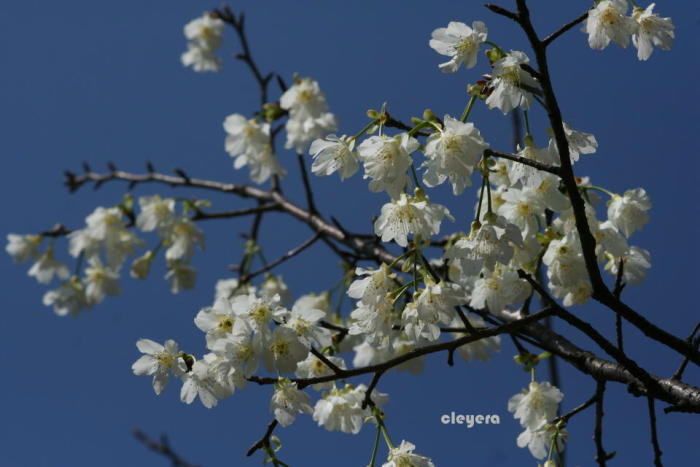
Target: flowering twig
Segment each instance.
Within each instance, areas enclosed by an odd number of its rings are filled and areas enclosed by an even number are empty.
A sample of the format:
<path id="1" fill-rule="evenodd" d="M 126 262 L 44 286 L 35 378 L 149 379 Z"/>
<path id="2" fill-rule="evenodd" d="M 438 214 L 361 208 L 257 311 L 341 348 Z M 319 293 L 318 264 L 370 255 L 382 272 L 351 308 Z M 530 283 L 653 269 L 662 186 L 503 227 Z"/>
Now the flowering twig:
<path id="1" fill-rule="evenodd" d="M 347 236 L 335 226 L 327 222 L 319 216 L 312 214 L 273 191 L 268 191 L 246 185 L 233 184 L 193 178 L 186 179 L 154 172 L 143 174 L 135 174 L 119 171 L 103 174 L 89 172 L 79 175 L 68 172 L 66 183 L 73 192 L 89 181 L 106 181 L 121 180 L 136 184 L 143 183 L 162 183 L 175 187 L 186 186 L 234 194 L 263 201 L 271 201 L 279 203 L 280 209 L 307 224 L 314 229 L 320 231 L 327 244 L 331 243 L 331 238 L 344 244 L 356 252 L 389 264 L 396 258 L 376 243 L 360 237 Z M 555 353 L 589 374 L 606 379 L 625 383 L 638 387 L 640 381 L 630 373 L 624 365 L 617 366 L 611 362 L 598 358 L 589 353 L 585 353 L 558 335 L 533 326 L 527 326 L 526 330 L 542 347 Z M 663 390 L 654 396 L 677 406 L 673 411 L 700 411 L 700 390 L 674 380 L 658 378 L 653 378 Z M 650 323 L 648 329 L 642 324 L 643 331 L 654 335 L 657 340 L 664 341 L 656 334 L 658 329 Z M 685 349 L 695 350 L 692 346 L 682 340 L 684 355 L 692 355 Z M 483 333 L 466 336 L 467 342 L 478 340 Z M 398 364 L 412 358 L 405 354 Z M 489 318 L 486 313 L 479 313 L 483 317 Z M 365 373 L 373 372 L 377 369 L 369 369 Z M 397 263 L 397 269 L 401 268 L 401 263 Z M 268 384 L 277 380 L 272 379 Z"/>
<path id="2" fill-rule="evenodd" d="M 386 371 L 403 363 L 424 355 L 458 348 L 464 345 L 489 337 L 518 330 L 526 325 L 537 321 L 549 315 L 554 311 L 548 308 L 539 312 L 509 323 L 499 326 L 482 330 L 476 333 L 461 337 L 452 341 L 439 343 L 420 347 L 379 364 L 375 364 L 348 370 L 343 370 L 341 374 L 343 378 L 347 378 L 380 371 Z M 290 380 L 302 386 L 339 380 L 338 374 L 309 378 L 291 378 Z M 252 376 L 247 380 L 262 385 L 274 384 L 278 382 L 278 378 Z"/>
<path id="3" fill-rule="evenodd" d="M 540 80 L 550 124 L 553 131 L 560 160 L 559 175 L 562 179 L 571 203 L 586 268 L 593 290 L 592 297 L 620 315 L 643 332 L 646 336 L 663 343 L 683 355 L 689 356 L 690 360 L 700 366 L 700 352 L 690 346 L 686 342 L 656 326 L 615 297 L 605 284 L 599 269 L 595 250 L 596 243 L 589 225 L 584 201 L 578 187 L 571 160 L 568 141 L 564 129 L 562 115 L 554 90 L 549 70 L 546 46 L 539 38 L 530 19 L 530 14 L 525 0 L 517 0 L 518 14 L 493 5 L 486 5 L 489 9 L 513 20 L 521 26 L 525 33 L 535 54 L 540 76 Z"/>

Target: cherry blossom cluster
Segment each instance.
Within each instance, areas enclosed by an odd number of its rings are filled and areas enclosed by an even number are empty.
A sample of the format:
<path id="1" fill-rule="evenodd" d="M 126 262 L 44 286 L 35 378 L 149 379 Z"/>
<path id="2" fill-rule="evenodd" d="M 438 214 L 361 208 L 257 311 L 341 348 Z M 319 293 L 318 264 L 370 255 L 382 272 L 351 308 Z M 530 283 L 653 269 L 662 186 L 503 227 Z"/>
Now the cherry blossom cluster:
<path id="1" fill-rule="evenodd" d="M 181 213 L 176 214 L 176 200 L 153 195 L 138 198 L 140 210 L 137 216 L 133 210 L 133 199 L 127 195 L 123 203 L 115 207 L 99 207 L 86 218 L 85 228 L 67 233 L 68 253 L 75 258 L 75 270 L 72 274 L 67 265 L 54 257 L 55 235 L 51 232 L 39 235 L 26 235 L 8 234 L 6 250 L 16 262 L 36 260 L 27 273 L 42 284 L 50 284 L 56 278 L 60 280 L 59 287 L 45 293 L 43 300 L 44 305 L 53 307 L 54 312 L 60 316 L 70 315 L 76 316 L 83 310 L 100 303 L 108 296 L 118 295 L 121 289 L 119 284 L 120 272 L 125 263 L 144 243 L 131 228 L 135 226 L 142 232 L 156 232 L 159 238 L 158 245 L 134 260 L 129 268 L 131 277 L 145 280 L 158 250 L 165 247 L 166 277 L 173 293 L 194 287 L 196 272 L 189 262 L 196 249 L 204 249 L 204 234 L 186 213 L 208 203 L 184 201 Z M 46 238 L 49 243 L 43 253 L 39 249 Z"/>
<path id="2" fill-rule="evenodd" d="M 606 48 L 611 41 L 623 48 L 627 47 L 631 39 L 637 51 L 638 60 L 647 60 L 653 52 L 655 46 L 663 50 L 670 50 L 674 37 L 674 27 L 670 18 L 662 18 L 652 11 L 656 5 L 653 3 L 642 9 L 629 0 L 597 0 L 594 8 L 590 10 L 583 31 L 588 34 L 588 41 L 591 48 L 599 50 Z M 632 16 L 626 16 L 630 4 L 632 4 Z"/>
<path id="3" fill-rule="evenodd" d="M 181 380 L 180 397 L 188 405 L 197 398 L 209 409 L 253 381 L 275 383 L 269 407 L 279 425 L 288 426 L 305 413 L 326 430 L 357 434 L 365 424 L 376 424 L 378 438 L 383 434 L 389 453 L 385 466 L 434 466 L 429 458 L 413 453 L 415 446 L 405 440 L 397 447 L 391 442 L 381 408 L 389 397 L 366 384 L 350 384 L 344 377 L 350 370 L 389 363 L 377 378 L 392 369 L 420 374 L 425 359 L 419 354 L 393 365 L 392 360 L 441 341 L 447 342 L 486 327 L 485 316 L 525 310 L 533 296 L 534 277 L 541 271 L 547 282 L 544 292 L 568 307 L 587 303 L 594 294 L 580 236 L 581 211 L 576 211 L 560 175 L 564 150 L 568 150 L 567 166 L 600 149 L 596 137 L 564 123 L 558 142 L 552 129 L 542 128 L 539 145 L 527 115 L 540 107 L 547 110 L 542 83 L 525 52 L 505 49 L 488 39 L 488 27 L 479 20 L 470 25 L 454 21 L 433 31 L 428 46 L 450 59 L 437 67 L 446 74 L 476 67 L 483 51 L 489 72 L 469 87 L 464 111 L 439 117 L 427 109 L 409 125 L 397 123 L 385 108 L 367 111 L 368 123 L 354 134 L 336 134 L 338 122 L 316 80 L 295 76 L 293 84 L 251 118 L 235 112 L 224 119 L 225 150 L 233 159 L 234 169 L 248 167 L 250 179 L 258 185 L 287 175 L 275 152 L 273 122 L 285 119 L 286 148 L 312 157 L 311 172 L 320 177 L 337 173 L 342 180 L 361 172 L 369 190 L 385 198 L 373 225 L 377 241 L 396 254 L 395 259 L 371 267 L 354 262 L 334 289 L 293 299 L 282 277 L 269 273 L 255 285 L 247 275 L 261 247 L 249 240 L 239 278 L 218 281 L 213 303 L 197 312 L 193 323 L 204 335 L 204 355 L 183 352 L 175 341 L 138 340 L 136 346 L 143 355 L 131 366 L 134 374 L 151 376 L 155 394 L 161 394 L 171 377 Z M 42 301 L 59 315 L 73 315 L 119 293 L 120 270 L 144 243 L 131 228 L 156 235 L 158 244 L 131 262 L 130 276 L 145 279 L 158 252 L 162 249 L 172 293 L 193 287 L 197 273 L 190 262 L 196 250 L 204 248 L 204 236 L 191 215 L 207 203 L 154 196 L 139 197 L 137 214 L 130 196 L 118 207 L 100 207 L 88 216 L 85 228 L 67 233 L 69 254 L 77 259 L 75 273 L 54 256 L 55 234 L 8 235 L 7 252 L 18 262 L 35 260 L 28 273 L 44 285 L 59 279 L 59 287 L 46 293 Z M 595 257 L 617 285 L 640 285 L 651 265 L 649 251 L 628 243 L 631 236 L 648 222 L 651 202 L 644 188 L 629 189 L 620 195 L 579 176 L 576 189 L 583 199 L 587 228 L 595 241 Z M 641 60 L 647 60 L 656 46 L 667 51 L 675 38 L 671 20 L 635 6 L 628 18 L 625 0 L 601 0 L 588 13 L 584 29 L 592 49 L 604 49 L 611 41 L 625 48 L 631 38 Z M 563 394 L 548 382 L 537 382 L 533 376 L 529 387 L 508 400 L 508 407 L 523 429 L 516 443 L 554 467 L 553 451 L 559 454 L 568 435 L 556 417 Z M 477 102 L 504 113 L 524 111 L 526 132 L 514 155 L 496 151 L 469 117 Z M 184 26 L 189 44 L 181 62 L 197 71 L 217 71 L 222 64 L 214 52 L 220 46 L 225 23 L 220 17 L 207 13 Z M 457 347 L 456 352 L 466 361 L 485 361 L 500 349 L 500 337 L 494 334 Z M 456 212 L 430 200 L 429 190 L 445 184 L 464 206 L 463 194 L 474 182 L 478 188 L 471 208 Z M 341 313 L 344 295 L 354 300 L 349 313 Z M 457 232 L 445 233 L 446 220 L 457 225 Z M 334 291 L 338 291 L 338 305 L 331 304 Z M 376 444 L 370 465 L 375 466 Z M 599 194 L 608 197 L 605 208 Z"/>
<path id="4" fill-rule="evenodd" d="M 508 402 L 508 409 L 520 423 L 524 430 L 517 438 L 517 445 L 522 448 L 527 447 L 532 455 L 539 460 L 547 457 L 547 462 L 556 465 L 552 457 L 555 452 L 559 457 L 568 435 L 563 423 L 553 423 L 557 417 L 559 405 L 564 396 L 559 389 L 547 382 L 538 382 L 534 380 L 534 367 L 533 369 L 533 378 L 528 388 L 510 398 Z"/>
<path id="5" fill-rule="evenodd" d="M 162 345 L 149 339 L 139 339 L 136 347 L 144 354 L 131 366 L 135 374 L 151 376 L 154 391 L 160 395 L 172 375 L 182 381 L 180 393 L 182 401 L 189 404 L 198 396 L 204 407 L 215 407 L 218 401 L 232 395 L 236 389 L 244 388 L 248 380 L 262 367 L 278 377 L 270 403 L 270 409 L 280 426 L 288 426 L 301 414 L 310 414 L 314 421 L 328 430 L 357 434 L 365 423 L 372 421 L 381 425 L 379 408 L 388 401 L 388 395 L 375 391 L 371 394 L 372 408 L 365 405 L 367 386 L 347 384 L 339 385 L 334 381 L 316 383 L 310 386 L 321 394 L 313 405 L 310 394 L 299 388 L 293 377 L 308 379 L 334 375 L 332 366 L 346 370 L 345 360 L 336 354 L 349 350 L 357 339 L 350 338 L 344 342 L 334 342 L 329 330 L 321 325 L 325 320 L 339 320 L 331 314 L 329 294 L 308 294 L 300 297 L 288 309 L 289 295 L 287 287 L 281 277 L 270 276 L 258 287 L 234 279 L 221 280 L 217 284 L 214 304 L 199 311 L 194 320 L 196 326 L 204 333 L 208 353 L 199 358 L 181 351 L 172 339 Z M 412 452 L 415 446 L 404 441 L 398 448 L 391 445 L 387 465 L 433 465 L 429 460 Z M 401 464 L 406 460 L 419 461 L 423 464 Z M 358 349 L 357 357 L 369 350 Z M 363 288 L 357 284 L 352 290 Z"/>
<path id="6" fill-rule="evenodd" d="M 219 71 L 222 65 L 222 61 L 214 52 L 221 46 L 225 23 L 219 18 L 214 17 L 210 13 L 204 12 L 201 17 L 194 19 L 184 26 L 184 34 L 188 40 L 187 49 L 181 56 L 181 61 L 184 66 L 192 67 L 195 72 L 215 71 Z"/>

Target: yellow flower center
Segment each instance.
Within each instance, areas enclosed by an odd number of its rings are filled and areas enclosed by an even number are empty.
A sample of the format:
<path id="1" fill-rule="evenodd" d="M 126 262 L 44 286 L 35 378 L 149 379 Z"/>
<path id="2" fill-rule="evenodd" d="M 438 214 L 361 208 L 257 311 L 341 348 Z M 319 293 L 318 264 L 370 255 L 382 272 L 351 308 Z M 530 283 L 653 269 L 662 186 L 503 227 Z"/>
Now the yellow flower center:
<path id="1" fill-rule="evenodd" d="M 617 10 L 611 7 L 607 7 L 601 12 L 600 17 L 600 22 L 607 26 L 611 27 L 620 20 L 620 15 Z"/>
<path id="2" fill-rule="evenodd" d="M 476 42 L 470 37 L 466 37 L 468 38 L 464 38 L 456 45 L 454 47 L 455 52 L 459 54 L 464 55 L 471 53 L 477 46 Z"/>

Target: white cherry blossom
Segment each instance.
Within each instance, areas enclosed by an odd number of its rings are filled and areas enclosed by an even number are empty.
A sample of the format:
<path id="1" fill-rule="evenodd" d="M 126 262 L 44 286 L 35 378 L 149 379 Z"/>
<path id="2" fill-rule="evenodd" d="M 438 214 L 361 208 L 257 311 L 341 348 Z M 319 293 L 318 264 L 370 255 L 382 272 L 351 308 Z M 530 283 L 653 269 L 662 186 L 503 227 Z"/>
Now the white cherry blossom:
<path id="1" fill-rule="evenodd" d="M 380 216 L 374 223 L 375 234 L 381 237 L 383 242 L 394 240 L 397 244 L 404 247 L 408 246 L 408 236 L 412 234 L 426 240 L 439 233 L 441 223 L 444 218 L 455 221 L 445 206 L 439 204 L 431 203 L 421 190 L 416 190 L 416 194 L 411 197 L 404 193 L 400 194 L 399 199 L 394 199 L 382 207 Z"/>
<path id="2" fill-rule="evenodd" d="M 494 312 L 499 312 L 505 309 L 506 305 L 514 305 L 525 300 L 529 295 L 531 287 L 524 279 L 520 279 L 517 272 L 510 269 L 506 269 L 502 267 L 497 267 L 494 271 L 486 273 L 475 282 L 470 301 L 470 306 L 477 309 L 487 309 Z"/>
<path id="3" fill-rule="evenodd" d="M 214 354 L 206 354 L 203 359 L 195 361 L 191 370 L 181 376 L 183 383 L 180 393 L 181 401 L 190 405 L 198 395 L 202 404 L 207 408 L 211 408 L 217 405 L 219 400 L 231 395 L 231 388 L 223 386 L 217 379 L 214 369 L 214 364 L 217 358 Z"/>
<path id="4" fill-rule="evenodd" d="M 136 224 L 139 229 L 145 232 L 157 230 L 161 236 L 165 236 L 175 220 L 175 200 L 170 198 L 163 199 L 158 195 L 148 196 L 140 197 L 138 201 L 141 211 L 137 217 Z"/>
<path id="5" fill-rule="evenodd" d="M 294 148 L 300 154 L 305 153 L 311 142 L 337 130 L 337 121 L 334 115 L 328 112 L 328 107 L 325 96 L 321 90 L 318 82 L 310 78 L 302 78 L 297 80 L 280 98 L 280 107 L 290 113 L 286 125 L 287 138 L 285 148 L 290 149 Z"/>
<path id="6" fill-rule="evenodd" d="M 270 404 L 270 409 L 274 414 L 277 421 L 284 427 L 289 425 L 294 422 L 297 414 L 303 413 L 312 414 L 314 409 L 311 405 L 311 401 L 308 394 L 298 389 L 297 384 L 283 377 L 275 386 L 275 391 Z"/>
<path id="7" fill-rule="evenodd" d="M 514 414 L 514 418 L 518 419 L 523 427 L 533 430 L 537 429 L 541 424 L 541 420 L 551 421 L 556 417 L 559 404 L 563 398 L 563 393 L 556 387 L 547 382 L 540 382 L 532 381 L 529 386 L 526 392 L 516 394 L 509 399 L 508 404 L 508 410 Z"/>
<path id="8" fill-rule="evenodd" d="M 76 317 L 83 309 L 91 306 L 88 302 L 85 293 L 85 289 L 83 285 L 76 276 L 63 283 L 56 289 L 50 290 L 45 293 L 41 302 L 46 306 L 52 306 L 55 314 L 62 316 L 70 315 Z"/>
<path id="9" fill-rule="evenodd" d="M 374 270 L 357 267 L 355 271 L 356 275 L 361 277 L 352 282 L 348 288 L 347 295 L 352 298 L 356 299 L 367 305 L 373 305 L 385 301 L 388 293 L 392 291 L 396 286 L 394 282 L 395 277 L 388 265 L 383 263 L 378 269 Z"/>
<path id="10" fill-rule="evenodd" d="M 309 350 L 299 338 L 297 334 L 294 330 L 283 326 L 278 326 L 274 331 L 265 344 L 263 359 L 268 370 L 285 374 L 294 373 L 298 363 L 307 357 Z"/>
<path id="11" fill-rule="evenodd" d="M 323 139 L 317 139 L 312 142 L 309 151 L 314 160 L 311 169 L 314 174 L 321 176 L 327 176 L 337 171 L 342 181 L 351 176 L 358 170 L 358 157 L 354 150 L 355 140 L 344 135 L 338 137 L 332 133 Z"/>
<path id="12" fill-rule="evenodd" d="M 588 34 L 588 42 L 591 48 L 599 50 L 606 48 L 611 41 L 622 47 L 627 47 L 631 35 L 637 31 L 638 27 L 637 23 L 631 17 L 625 16 L 628 8 L 627 0 L 604 0 L 597 3 L 595 7 L 589 11 L 583 31 Z"/>
<path id="13" fill-rule="evenodd" d="M 92 257 L 88 259 L 90 267 L 86 268 L 84 281 L 85 285 L 85 294 L 87 299 L 90 304 L 97 304 L 103 301 L 106 296 L 114 296 L 120 294 L 120 287 L 118 282 L 119 276 L 118 272 L 111 268 L 102 264 L 98 257 Z"/>
<path id="14" fill-rule="evenodd" d="M 137 375 L 153 375 L 153 387 L 156 394 L 160 394 L 167 384 L 171 373 L 176 376 L 180 376 L 185 373 L 186 369 L 185 362 L 180 354 L 178 344 L 172 340 L 168 340 L 162 345 L 150 339 L 139 339 L 136 344 L 138 350 L 144 354 L 132 366 L 133 373 Z"/>
<path id="15" fill-rule="evenodd" d="M 166 240 L 168 247 L 165 253 L 166 260 L 186 260 L 191 258 L 194 253 L 196 246 L 204 250 L 205 240 L 204 234 L 190 218 L 183 215 L 174 220 L 169 236 Z"/>
<path id="16" fill-rule="evenodd" d="M 651 208 L 651 203 L 649 197 L 643 187 L 631 190 L 627 190 L 622 196 L 615 194 L 609 202 L 607 211 L 608 219 L 620 230 L 628 237 L 636 231 L 641 229 L 649 220 L 649 216 L 647 211 Z"/>
<path id="17" fill-rule="evenodd" d="M 432 37 L 429 43 L 430 47 L 440 54 L 451 57 L 450 61 L 438 65 L 441 71 L 451 73 L 456 72 L 463 63 L 466 68 L 472 68 L 476 65 L 478 53 L 481 45 L 487 38 L 487 27 L 482 21 L 473 21 L 471 28 L 462 22 L 448 22 L 448 27 L 438 28 L 432 32 Z"/>
<path id="18" fill-rule="evenodd" d="M 325 363 L 310 352 L 306 359 L 298 363 L 295 375 L 301 378 L 316 378 L 325 376 L 329 376 L 334 374 L 333 370 Z M 333 356 L 326 356 L 327 359 L 341 369 L 346 369 L 345 361 L 341 357 Z M 334 386 L 334 382 L 326 382 L 313 384 L 312 387 L 316 390 L 330 389 Z"/>
<path id="19" fill-rule="evenodd" d="M 451 183 L 454 195 L 460 195 L 466 187 L 471 185 L 471 175 L 484 150 L 489 146 L 483 139 L 478 129 L 470 122 L 464 123 L 448 115 L 444 115 L 444 128 L 440 131 L 431 134 L 428 138 L 425 149 L 426 160 L 420 167 L 427 169 L 423 176 L 423 181 L 427 187 L 434 187 L 441 184 L 447 180 Z"/>
<path id="20" fill-rule="evenodd" d="M 364 178 L 370 178 L 369 189 L 373 192 L 385 191 L 394 199 L 398 198 L 407 183 L 407 171 L 412 162 L 410 154 L 417 150 L 420 145 L 418 141 L 407 133 L 402 133 L 392 137 L 386 135 L 372 136 L 364 140 L 357 148 L 358 156 L 364 167 Z"/>
<path id="21" fill-rule="evenodd" d="M 675 36 L 674 29 L 671 18 L 662 18 L 653 12 L 656 3 L 652 3 L 646 9 L 634 8 L 633 15 L 634 20 L 638 23 L 638 27 L 632 38 L 633 43 L 638 51 L 637 55 L 639 60 L 647 60 L 653 52 L 653 46 L 656 46 L 663 50 L 670 50 Z"/>
<path id="22" fill-rule="evenodd" d="M 313 418 L 318 424 L 330 431 L 341 431 L 347 433 L 357 434 L 361 429 L 365 418 L 372 414 L 369 407 L 363 409 L 362 404 L 367 388 L 363 383 L 355 387 L 347 384 L 343 389 L 333 388 L 329 393 L 325 393 L 322 398 L 318 400 L 314 408 Z M 372 393 L 372 399 L 378 407 L 388 402 L 388 396 L 375 390 Z"/>
<path id="23" fill-rule="evenodd" d="M 242 319 L 238 319 L 231 306 L 229 299 L 225 298 L 219 298 L 212 307 L 206 307 L 199 311 L 194 320 L 195 325 L 201 330 L 206 333 L 207 348 L 213 349 L 217 340 L 226 338 L 233 333 L 242 333 L 249 330 L 247 323 Z"/>
<path id="24" fill-rule="evenodd" d="M 505 114 L 519 106 L 525 110 L 529 108 L 530 103 L 532 99 L 532 90 L 538 88 L 538 83 L 530 74 L 522 69 L 521 65 L 529 63 L 529 59 L 524 52 L 517 51 L 512 51 L 507 55 L 500 59 L 493 64 L 493 78 L 491 84 L 493 90 L 486 100 L 486 104 L 491 108 L 498 108 Z"/>
<path id="25" fill-rule="evenodd" d="M 390 449 L 387 460 L 381 467 L 434 467 L 434 463 L 427 457 L 413 453 L 415 449 L 415 445 L 409 442 L 402 440 L 399 446 Z"/>
<path id="26" fill-rule="evenodd" d="M 70 278 L 70 272 L 67 266 L 61 261 L 54 259 L 53 247 L 49 247 L 46 251 L 32 266 L 27 273 L 31 277 L 35 277 L 38 282 L 42 284 L 48 284 L 56 277 L 64 280 Z"/>
<path id="27" fill-rule="evenodd" d="M 34 235 L 30 234 L 24 235 L 12 234 L 8 234 L 7 237 L 8 244 L 6 246 L 6 251 L 13 259 L 17 263 L 21 263 L 31 259 L 36 259 L 40 256 L 39 247 L 43 239 L 42 235 Z"/>
<path id="28" fill-rule="evenodd" d="M 169 281 L 172 294 L 176 294 L 183 290 L 191 289 L 194 287 L 196 280 L 196 269 L 187 263 L 179 260 L 167 261 L 167 266 L 168 270 L 164 278 Z"/>

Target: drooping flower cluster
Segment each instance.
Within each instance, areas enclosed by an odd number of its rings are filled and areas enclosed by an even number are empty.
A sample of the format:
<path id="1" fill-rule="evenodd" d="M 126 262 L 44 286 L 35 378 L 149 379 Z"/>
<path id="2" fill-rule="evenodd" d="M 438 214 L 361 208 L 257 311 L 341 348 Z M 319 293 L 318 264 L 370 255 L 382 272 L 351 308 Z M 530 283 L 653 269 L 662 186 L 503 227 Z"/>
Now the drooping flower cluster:
<path id="1" fill-rule="evenodd" d="M 248 119 L 239 114 L 232 114 L 225 119 L 223 126 L 227 134 L 225 142 L 225 149 L 234 159 L 234 168 L 238 169 L 248 165 L 251 180 L 259 184 L 263 183 L 274 175 L 283 176 L 287 173 L 284 168 L 280 165 L 272 148 L 269 123 L 261 123 L 255 119 Z"/>
<path id="2" fill-rule="evenodd" d="M 23 235 L 9 234 L 6 250 L 18 262 L 36 259 L 28 273 L 43 284 L 49 284 L 57 277 L 61 282 L 58 288 L 46 292 L 43 298 L 44 305 L 53 307 L 56 314 L 77 316 L 82 310 L 100 303 L 108 296 L 118 295 L 121 289 L 119 284 L 120 272 L 125 263 L 145 243 L 130 228 L 134 226 L 143 232 L 156 232 L 159 238 L 158 245 L 133 261 L 129 272 L 133 278 L 145 280 L 158 250 L 164 247 L 167 270 L 166 277 L 174 293 L 194 286 L 196 272 L 189 262 L 197 248 L 204 249 L 204 235 L 187 214 L 188 208 L 184 202 L 182 213 L 176 214 L 176 201 L 155 195 L 139 197 L 138 202 L 140 210 L 137 215 L 133 210 L 133 199 L 128 195 L 121 205 L 109 208 L 99 207 L 86 218 L 86 224 L 84 228 L 68 232 L 61 228 L 57 234 L 49 232 L 43 235 Z M 55 238 L 58 234 L 68 236 L 68 253 L 75 258 L 75 270 L 72 274 L 65 263 L 55 258 Z M 45 236 L 51 237 L 50 244 L 43 253 L 39 250 Z M 192 206 L 208 204 L 204 201 L 187 202 Z"/>
<path id="3" fill-rule="evenodd" d="M 434 463 L 428 457 L 413 453 L 415 449 L 415 445 L 402 439 L 401 444 L 397 447 L 391 448 L 388 457 L 387 462 L 382 465 L 382 467 L 404 467 L 408 466 L 413 467 L 434 467 Z"/>
<path id="4" fill-rule="evenodd" d="M 520 448 L 527 447 L 535 458 L 540 459 L 546 457 L 552 442 L 556 440 L 558 451 L 562 451 L 566 437 L 566 432 L 564 428 L 552 425 L 552 421 L 556 418 L 559 404 L 563 398 L 563 394 L 558 389 L 547 382 L 538 383 L 532 380 L 528 389 L 511 397 L 508 403 L 508 409 L 525 429 L 518 437 L 517 443 Z"/>
<path id="5" fill-rule="evenodd" d="M 652 11 L 655 6 L 654 2 L 645 8 L 634 7 L 632 16 L 626 16 L 629 3 L 625 0 L 604 0 L 597 3 L 594 8 L 589 11 L 584 29 L 588 36 L 588 41 L 591 48 L 600 50 L 606 48 L 611 41 L 622 47 L 627 47 L 631 39 L 638 52 L 637 56 L 639 60 L 646 60 L 652 55 L 654 45 L 664 50 L 670 50 L 674 37 L 674 27 L 670 18 L 662 18 Z"/>
<path id="6" fill-rule="evenodd" d="M 187 49 L 181 56 L 181 61 L 184 66 L 191 67 L 197 72 L 214 71 L 219 71 L 222 65 L 221 59 L 215 55 L 215 51 L 221 46 L 225 24 L 221 19 L 213 16 L 206 11 L 202 16 L 191 21 L 184 26 L 184 34 L 188 40 Z"/>
<path id="7" fill-rule="evenodd" d="M 301 154 L 305 153 L 312 141 L 333 132 L 337 129 L 336 117 L 328 111 L 328 107 L 325 96 L 321 90 L 318 82 L 310 78 L 302 78 L 296 80 L 294 84 L 280 97 L 280 107 L 288 112 L 288 119 L 286 125 L 287 138 L 285 148 L 294 149 Z"/>

